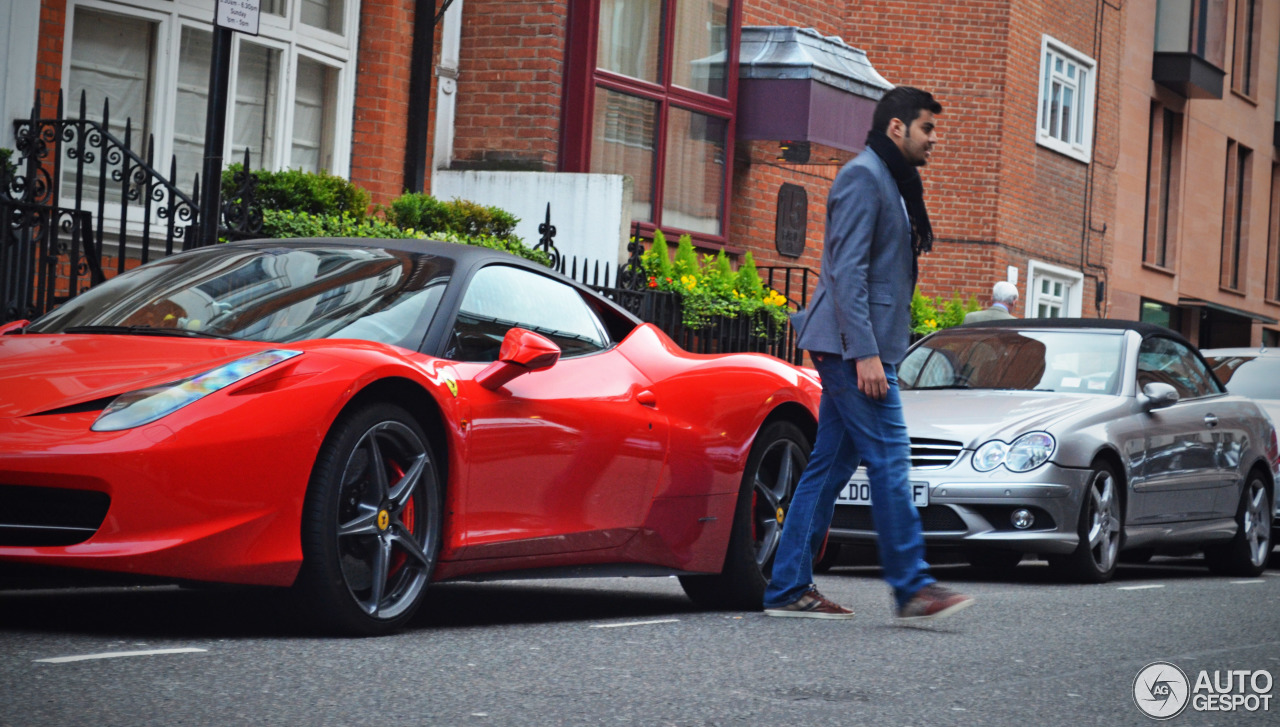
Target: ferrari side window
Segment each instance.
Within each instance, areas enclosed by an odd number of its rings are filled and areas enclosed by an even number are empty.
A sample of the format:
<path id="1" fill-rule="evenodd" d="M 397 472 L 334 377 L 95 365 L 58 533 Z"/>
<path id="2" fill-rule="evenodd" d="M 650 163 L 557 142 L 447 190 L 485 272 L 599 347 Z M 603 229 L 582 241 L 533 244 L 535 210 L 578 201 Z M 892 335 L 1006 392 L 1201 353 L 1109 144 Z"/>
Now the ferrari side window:
<path id="1" fill-rule="evenodd" d="M 578 292 L 570 286 L 530 271 L 503 265 L 493 265 L 479 270 L 472 279 L 464 296 L 451 335 L 446 357 L 465 361 L 495 361 L 507 330 L 516 327 L 531 330 L 547 337 L 560 347 L 562 358 L 596 352 L 608 347 L 609 343 L 602 325 Z"/>

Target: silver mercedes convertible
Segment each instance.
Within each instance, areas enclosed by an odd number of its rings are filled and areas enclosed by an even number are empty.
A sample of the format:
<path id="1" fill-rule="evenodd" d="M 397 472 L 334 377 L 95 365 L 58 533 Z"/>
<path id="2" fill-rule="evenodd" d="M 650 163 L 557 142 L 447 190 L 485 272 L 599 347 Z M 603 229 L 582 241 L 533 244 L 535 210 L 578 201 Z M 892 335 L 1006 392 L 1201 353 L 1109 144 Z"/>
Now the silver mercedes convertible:
<path id="1" fill-rule="evenodd" d="M 1040 555 L 1072 579 L 1095 583 L 1110 580 L 1121 558 L 1141 561 L 1157 553 L 1203 552 L 1213 572 L 1256 577 L 1264 571 L 1272 546 L 1272 507 L 1280 466 L 1276 431 L 1270 419 L 1249 399 L 1229 394 L 1194 347 L 1174 331 L 1150 324 L 1098 319 L 1030 319 L 971 324 L 934 333 L 914 345 L 898 370 L 912 450 L 911 486 L 929 548 L 958 548 L 972 564 L 994 568 L 1013 567 L 1028 553 Z M 859 469 L 839 498 L 828 543 L 866 545 L 876 542 L 865 472 Z"/>

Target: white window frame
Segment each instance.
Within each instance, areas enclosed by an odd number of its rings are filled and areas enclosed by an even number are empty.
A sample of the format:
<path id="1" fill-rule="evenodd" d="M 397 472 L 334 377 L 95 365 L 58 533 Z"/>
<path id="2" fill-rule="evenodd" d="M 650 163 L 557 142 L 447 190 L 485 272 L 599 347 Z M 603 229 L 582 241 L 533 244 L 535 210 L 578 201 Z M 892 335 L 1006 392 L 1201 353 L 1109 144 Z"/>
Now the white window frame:
<path id="1" fill-rule="evenodd" d="M 1077 271 L 1043 262 L 1032 260 L 1028 262 L 1028 292 L 1024 312 L 1024 318 L 1035 318 L 1042 296 L 1040 289 L 1041 281 L 1046 279 L 1064 284 L 1063 301 L 1063 317 L 1080 317 L 1082 313 L 1083 274 Z"/>
<path id="2" fill-rule="evenodd" d="M 354 112 L 360 0 L 344 0 L 344 36 L 306 26 L 299 18 L 299 0 L 285 0 L 286 18 L 262 13 L 258 37 L 233 32 L 232 75 L 229 85 L 229 99 L 234 99 L 239 48 L 241 40 L 267 45 L 281 52 L 283 70 L 280 75 L 274 155 L 262 165 L 269 170 L 288 169 L 291 159 L 291 134 L 297 59 L 300 54 L 337 69 L 331 174 L 347 177 L 350 171 L 352 119 Z M 187 25 L 212 32 L 214 4 L 211 0 L 174 0 L 160 4 L 152 0 L 67 0 L 62 79 L 69 79 L 76 10 L 81 7 L 157 23 L 155 68 L 150 69 L 153 78 L 152 117 L 148 121 L 155 134 L 155 156 L 158 172 L 168 174 L 168 161 L 174 152 L 173 137 L 182 26 Z M 235 108 L 229 102 L 224 141 L 224 165 L 240 161 L 231 153 Z M 176 185 L 187 190 L 194 170 L 180 170 Z M 102 109 L 89 108 L 89 118 L 96 120 Z M 67 110 L 79 109 L 68 96 Z"/>
<path id="3" fill-rule="evenodd" d="M 1097 65 L 1095 60 L 1046 34 L 1042 36 L 1041 63 L 1039 69 L 1039 90 L 1036 103 L 1037 114 L 1036 133 L 1036 143 L 1085 163 L 1090 163 L 1094 126 L 1094 113 Z M 1065 141 L 1050 134 L 1051 119 L 1046 115 L 1054 83 L 1071 88 L 1075 97 L 1075 109 L 1070 120 L 1073 130 L 1079 129 L 1079 139 Z M 1052 69 L 1055 58 L 1073 64 L 1087 72 L 1082 88 L 1078 76 L 1074 80 Z"/>

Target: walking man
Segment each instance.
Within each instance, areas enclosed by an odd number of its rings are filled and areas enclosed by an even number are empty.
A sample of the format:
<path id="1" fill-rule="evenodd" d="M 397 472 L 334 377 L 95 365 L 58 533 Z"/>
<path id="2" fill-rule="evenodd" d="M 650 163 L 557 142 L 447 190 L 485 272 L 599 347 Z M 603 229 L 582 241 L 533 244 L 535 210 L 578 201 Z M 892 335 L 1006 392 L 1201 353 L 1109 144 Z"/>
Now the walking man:
<path id="1" fill-rule="evenodd" d="M 1014 284 L 1006 281 L 998 281 L 993 285 L 992 298 L 993 302 L 991 306 L 985 309 L 967 312 L 962 323 L 969 323 L 994 320 L 1013 319 L 1011 311 L 1019 296 L 1018 290 Z"/>
<path id="2" fill-rule="evenodd" d="M 917 278 L 917 256 L 931 248 L 932 233 L 924 203 L 922 182 L 915 167 L 926 165 L 937 139 L 934 116 L 943 110 L 930 93 L 910 87 L 896 87 L 877 103 L 865 151 L 841 169 L 828 195 L 826 230 L 819 283 L 810 306 L 793 316 L 799 347 L 809 352 L 823 384 L 815 446 L 792 499 L 763 603 L 766 615 L 787 617 L 850 618 L 853 612 L 823 597 L 813 584 L 812 567 L 829 529 L 837 496 L 860 464 L 866 464 L 871 490 L 872 512 L 884 576 L 893 593 L 895 618 L 902 622 L 941 618 L 973 604 L 971 598 L 937 585 L 925 560 L 921 524 L 909 489 L 910 447 L 895 372 L 908 347 L 910 302 Z"/>

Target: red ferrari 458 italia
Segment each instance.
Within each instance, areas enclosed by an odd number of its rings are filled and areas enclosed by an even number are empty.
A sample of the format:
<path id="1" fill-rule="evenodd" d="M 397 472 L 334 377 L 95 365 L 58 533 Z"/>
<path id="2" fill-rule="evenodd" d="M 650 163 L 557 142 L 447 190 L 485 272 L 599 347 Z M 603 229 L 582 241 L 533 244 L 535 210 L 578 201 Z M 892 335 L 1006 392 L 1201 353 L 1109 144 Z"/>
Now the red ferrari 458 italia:
<path id="1" fill-rule="evenodd" d="M 692 600 L 705 607 L 758 609 L 790 493 L 808 457 L 821 387 L 810 372 L 761 354 L 693 355 L 602 296 L 536 264 L 483 248 L 414 240 L 269 240 L 206 247 L 153 262 L 101 284 L 33 322 L 9 324 L 0 338 L 0 561 L 106 570 L 187 580 L 291 587 L 330 629 L 358 634 L 388 633 L 409 621 L 433 581 L 540 575 L 677 575 Z"/>

